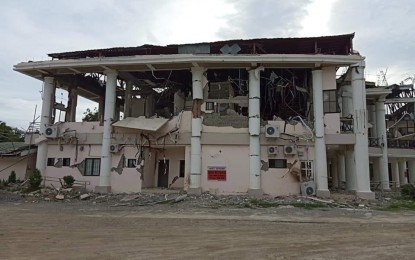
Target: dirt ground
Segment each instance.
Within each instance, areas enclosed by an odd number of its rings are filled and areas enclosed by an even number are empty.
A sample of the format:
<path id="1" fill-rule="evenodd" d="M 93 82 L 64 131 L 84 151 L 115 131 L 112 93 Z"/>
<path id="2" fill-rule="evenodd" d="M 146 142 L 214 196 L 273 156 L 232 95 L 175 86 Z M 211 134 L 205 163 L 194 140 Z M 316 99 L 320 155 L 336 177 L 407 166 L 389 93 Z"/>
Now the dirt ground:
<path id="1" fill-rule="evenodd" d="M 238 208 L 209 208 L 193 206 L 169 205 L 159 205 L 140 207 L 113 207 L 85 202 L 72 203 L 8 201 L 0 203 L 0 259 L 7 259 L 415 259 L 415 214 L 411 212 L 388 212 L 369 210 L 331 209 L 270 208 L 264 209 Z"/>

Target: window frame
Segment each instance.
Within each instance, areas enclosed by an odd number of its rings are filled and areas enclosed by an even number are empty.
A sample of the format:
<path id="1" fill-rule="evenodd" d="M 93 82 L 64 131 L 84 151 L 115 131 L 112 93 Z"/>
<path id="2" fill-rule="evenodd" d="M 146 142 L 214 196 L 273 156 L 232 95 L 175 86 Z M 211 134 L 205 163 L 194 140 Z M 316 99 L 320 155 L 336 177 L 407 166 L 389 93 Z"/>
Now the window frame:
<path id="1" fill-rule="evenodd" d="M 100 176 L 100 168 L 101 158 L 85 158 L 85 165 L 84 172 L 84 176 L 88 176 L 95 177 Z M 88 162 L 91 161 L 91 169 L 89 173 L 88 169 Z M 94 174 L 96 171 L 95 167 L 98 167 L 98 174 Z M 96 163 L 97 162 L 99 163 Z"/>
<path id="2" fill-rule="evenodd" d="M 62 166 L 65 167 L 70 167 L 71 158 L 62 158 Z"/>
<path id="3" fill-rule="evenodd" d="M 288 167 L 287 159 L 279 159 L 269 158 L 268 161 L 268 167 L 272 169 L 287 169 Z M 282 162 L 282 165 L 280 165 L 276 162 Z M 271 161 L 275 163 L 271 164 Z"/>
<path id="4" fill-rule="evenodd" d="M 313 160 L 300 160 L 300 168 L 301 176 L 306 178 L 309 179 L 314 179 L 314 164 Z"/>
<path id="5" fill-rule="evenodd" d="M 205 110 L 208 111 L 214 111 L 215 106 L 214 102 L 205 102 Z"/>
<path id="6" fill-rule="evenodd" d="M 56 160 L 56 158 L 54 157 L 48 157 L 47 160 L 47 166 L 55 166 Z"/>
<path id="7" fill-rule="evenodd" d="M 126 168 L 136 168 L 136 159 L 134 158 L 129 158 L 131 159 L 127 159 L 126 162 Z"/>
<path id="8" fill-rule="evenodd" d="M 338 104 L 338 100 L 337 91 L 336 89 L 332 89 L 330 90 L 323 90 L 323 112 L 324 114 L 333 113 L 341 113 L 340 108 Z M 325 100 L 325 93 L 328 93 L 328 100 Z M 335 108 L 334 110 L 332 109 L 334 104 Z M 331 99 L 335 98 L 334 99 L 334 100 Z"/>

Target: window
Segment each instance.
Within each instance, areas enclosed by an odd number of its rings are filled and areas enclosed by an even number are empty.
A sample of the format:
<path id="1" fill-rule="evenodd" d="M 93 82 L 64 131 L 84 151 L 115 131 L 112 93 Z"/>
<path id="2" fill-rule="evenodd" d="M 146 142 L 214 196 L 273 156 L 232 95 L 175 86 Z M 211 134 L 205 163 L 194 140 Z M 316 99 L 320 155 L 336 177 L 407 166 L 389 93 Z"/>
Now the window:
<path id="1" fill-rule="evenodd" d="M 313 177 L 313 161 L 299 161 L 301 162 L 300 167 L 301 165 L 301 175 L 303 179 L 312 179 Z"/>
<path id="2" fill-rule="evenodd" d="M 63 158 L 63 166 L 70 166 L 70 158 Z"/>
<path id="3" fill-rule="evenodd" d="M 135 168 L 136 166 L 136 159 L 128 159 L 127 162 L 127 168 Z"/>
<path id="4" fill-rule="evenodd" d="M 47 166 L 54 166 L 55 164 L 55 158 L 48 158 L 47 161 Z"/>
<path id="5" fill-rule="evenodd" d="M 287 168 L 287 160 L 285 159 L 271 159 L 267 160 L 269 161 L 269 168 Z"/>
<path id="6" fill-rule="evenodd" d="M 185 177 L 185 160 L 180 160 L 179 173 L 179 177 Z"/>
<path id="7" fill-rule="evenodd" d="M 85 161 L 85 176 L 99 176 L 100 174 L 100 163 L 101 159 L 99 158 L 86 158 Z"/>
<path id="8" fill-rule="evenodd" d="M 326 90 L 324 91 L 323 92 L 323 109 L 324 113 L 339 113 L 340 111 L 338 104 L 337 95 L 336 90 Z"/>
<path id="9" fill-rule="evenodd" d="M 212 102 L 206 102 L 206 110 L 214 110 L 214 103 Z"/>

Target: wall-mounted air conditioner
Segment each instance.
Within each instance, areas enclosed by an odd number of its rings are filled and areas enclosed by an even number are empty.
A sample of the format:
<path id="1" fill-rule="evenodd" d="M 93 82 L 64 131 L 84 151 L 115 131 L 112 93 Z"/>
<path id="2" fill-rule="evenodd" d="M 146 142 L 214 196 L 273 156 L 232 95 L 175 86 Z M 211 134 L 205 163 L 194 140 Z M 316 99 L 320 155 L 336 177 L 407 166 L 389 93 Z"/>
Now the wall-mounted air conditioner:
<path id="1" fill-rule="evenodd" d="M 110 145 L 110 151 L 111 153 L 115 153 L 119 152 L 119 145 L 117 144 L 114 144 Z"/>
<path id="2" fill-rule="evenodd" d="M 55 125 L 47 125 L 45 129 L 45 136 L 48 138 L 57 138 L 59 134 L 58 130 L 59 130 L 57 126 Z"/>
<path id="3" fill-rule="evenodd" d="M 268 138 L 278 138 L 280 136 L 280 132 L 278 126 L 272 125 L 266 125 L 265 132 L 265 136 Z"/>
<path id="4" fill-rule="evenodd" d="M 295 155 L 297 152 L 296 147 L 292 145 L 288 145 L 290 146 L 284 146 L 284 154 L 287 155 Z"/>
<path id="5" fill-rule="evenodd" d="M 268 149 L 268 155 L 277 155 L 278 153 L 278 146 L 269 146 Z"/>
<path id="6" fill-rule="evenodd" d="M 309 182 L 305 182 L 301 183 L 301 194 L 304 196 L 312 196 L 316 194 L 316 185 L 314 181 L 307 181 Z"/>

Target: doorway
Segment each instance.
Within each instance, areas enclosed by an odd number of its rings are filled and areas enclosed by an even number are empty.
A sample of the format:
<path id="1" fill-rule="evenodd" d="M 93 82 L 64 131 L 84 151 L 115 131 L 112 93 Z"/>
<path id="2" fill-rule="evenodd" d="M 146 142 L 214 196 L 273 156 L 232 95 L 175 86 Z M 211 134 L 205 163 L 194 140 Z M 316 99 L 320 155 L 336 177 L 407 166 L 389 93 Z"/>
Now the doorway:
<path id="1" fill-rule="evenodd" d="M 169 180 L 169 160 L 159 160 L 158 165 L 158 187 L 168 188 Z"/>

